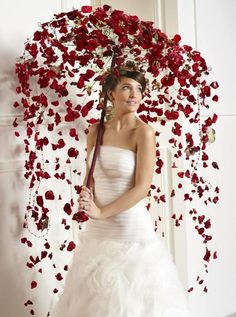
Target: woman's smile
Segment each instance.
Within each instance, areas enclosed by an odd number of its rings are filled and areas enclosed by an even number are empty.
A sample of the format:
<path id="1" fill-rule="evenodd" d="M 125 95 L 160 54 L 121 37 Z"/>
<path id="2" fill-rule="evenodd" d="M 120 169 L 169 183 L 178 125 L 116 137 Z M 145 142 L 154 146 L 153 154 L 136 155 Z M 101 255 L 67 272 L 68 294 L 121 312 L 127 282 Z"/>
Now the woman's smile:
<path id="1" fill-rule="evenodd" d="M 137 102 L 138 101 L 132 100 L 128 100 L 127 103 L 131 104 L 135 104 L 136 106 Z"/>

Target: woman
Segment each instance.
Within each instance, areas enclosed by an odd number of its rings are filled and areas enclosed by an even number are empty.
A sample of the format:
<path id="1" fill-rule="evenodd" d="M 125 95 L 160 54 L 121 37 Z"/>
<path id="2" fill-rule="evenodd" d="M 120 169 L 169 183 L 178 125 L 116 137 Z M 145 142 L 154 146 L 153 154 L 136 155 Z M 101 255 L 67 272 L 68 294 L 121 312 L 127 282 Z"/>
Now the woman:
<path id="1" fill-rule="evenodd" d="M 103 92 L 112 103 L 114 108 L 114 113 L 112 119 L 104 123 L 105 129 L 94 171 L 93 185 L 91 190 L 83 186 L 80 196 L 79 203 L 80 210 L 83 209 L 90 218 L 86 224 L 86 230 L 80 236 L 80 242 L 74 257 L 73 267 L 69 272 L 64 291 L 57 306 L 54 316 L 81 317 L 185 317 L 190 316 L 187 305 L 186 296 L 178 277 L 176 269 L 162 239 L 154 232 L 151 217 L 145 206 L 144 200 L 149 190 L 152 180 L 155 162 L 156 151 L 154 130 L 136 116 L 146 84 L 143 74 L 135 69 L 134 65 L 128 64 L 119 70 L 119 75 L 112 73 L 107 76 L 103 88 Z M 97 132 L 98 124 L 91 125 L 87 137 L 87 171 L 84 183 L 85 185 L 92 158 Z"/>

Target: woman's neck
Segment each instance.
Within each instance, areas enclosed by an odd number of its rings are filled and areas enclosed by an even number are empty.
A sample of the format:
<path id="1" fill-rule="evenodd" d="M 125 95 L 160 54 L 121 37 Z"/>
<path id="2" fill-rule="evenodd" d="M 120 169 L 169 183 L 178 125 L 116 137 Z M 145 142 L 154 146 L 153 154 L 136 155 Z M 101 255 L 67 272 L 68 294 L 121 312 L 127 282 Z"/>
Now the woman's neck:
<path id="1" fill-rule="evenodd" d="M 135 127 L 137 124 L 137 117 L 134 115 L 130 116 L 129 114 L 129 116 L 115 117 L 108 121 L 107 124 L 109 126 L 113 129 L 118 132 L 135 128 Z"/>

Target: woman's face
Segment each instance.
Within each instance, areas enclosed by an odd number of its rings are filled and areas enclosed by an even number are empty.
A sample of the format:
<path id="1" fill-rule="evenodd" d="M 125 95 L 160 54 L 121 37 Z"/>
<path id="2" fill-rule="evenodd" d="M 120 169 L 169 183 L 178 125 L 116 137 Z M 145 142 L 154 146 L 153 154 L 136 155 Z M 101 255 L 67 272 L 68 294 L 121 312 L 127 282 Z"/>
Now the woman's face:
<path id="1" fill-rule="evenodd" d="M 128 77 L 121 77 L 121 78 L 114 90 L 109 90 L 108 95 L 109 99 L 113 102 L 114 107 L 120 112 L 120 111 L 125 112 L 133 112 L 137 111 L 138 108 L 142 99 L 142 87 L 140 83 L 135 80 Z"/>

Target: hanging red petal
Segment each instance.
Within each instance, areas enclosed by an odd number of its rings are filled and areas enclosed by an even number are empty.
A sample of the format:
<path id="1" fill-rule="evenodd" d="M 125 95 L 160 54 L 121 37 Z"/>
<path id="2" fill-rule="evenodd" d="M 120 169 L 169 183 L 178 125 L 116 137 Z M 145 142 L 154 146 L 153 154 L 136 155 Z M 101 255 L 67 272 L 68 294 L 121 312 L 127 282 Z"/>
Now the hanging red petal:
<path id="1" fill-rule="evenodd" d="M 37 282 L 36 281 L 32 281 L 31 284 L 31 289 L 38 287 L 37 286 Z"/>
<path id="2" fill-rule="evenodd" d="M 70 241 L 67 247 L 67 251 L 72 251 L 76 246 L 74 242 L 72 241 Z"/>
<path id="3" fill-rule="evenodd" d="M 38 206 L 43 207 L 43 197 L 41 196 L 36 196 L 36 199 Z"/>
<path id="4" fill-rule="evenodd" d="M 57 273 L 55 276 L 58 281 L 61 281 L 63 278 L 61 274 L 62 273 Z"/>
<path id="5" fill-rule="evenodd" d="M 69 215 L 71 215 L 72 211 L 71 206 L 69 203 L 66 203 L 64 206 L 64 211 Z"/>
<path id="6" fill-rule="evenodd" d="M 52 190 L 50 190 L 45 193 L 45 198 L 48 200 L 54 200 L 55 198 L 54 194 Z"/>

